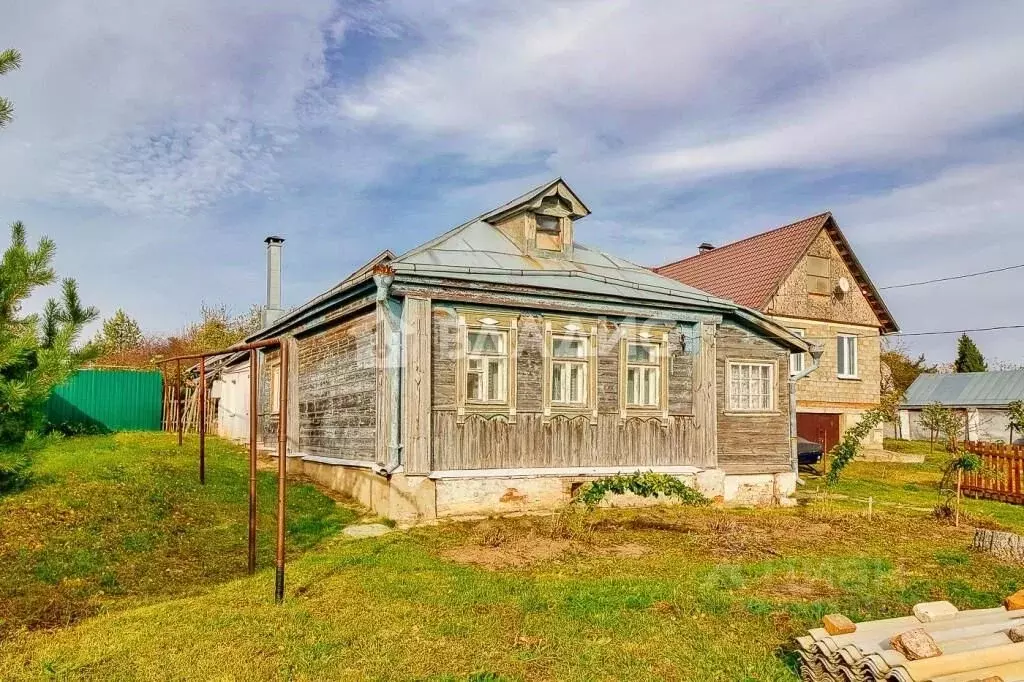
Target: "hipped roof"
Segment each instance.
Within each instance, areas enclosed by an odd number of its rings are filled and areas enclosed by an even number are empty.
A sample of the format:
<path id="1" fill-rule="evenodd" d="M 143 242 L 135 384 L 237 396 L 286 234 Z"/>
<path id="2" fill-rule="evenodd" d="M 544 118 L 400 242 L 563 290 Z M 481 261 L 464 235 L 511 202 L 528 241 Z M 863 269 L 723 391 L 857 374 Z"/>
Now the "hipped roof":
<path id="1" fill-rule="evenodd" d="M 513 286 L 553 295 L 570 294 L 587 297 L 619 299 L 634 305 L 676 306 L 733 315 L 745 323 L 761 329 L 765 335 L 792 349 L 806 350 L 806 343 L 756 311 L 748 310 L 737 303 L 658 274 L 644 267 L 575 241 L 570 252 L 541 255 L 525 252 L 491 222 L 532 204 L 541 198 L 556 193 L 572 202 L 581 217 L 591 212 L 560 177 L 533 189 L 514 200 L 479 216 L 397 257 L 385 253 L 359 270 L 362 275 L 348 278 L 336 287 L 303 306 L 292 311 L 253 338 L 264 338 L 283 331 L 302 318 L 304 309 L 366 281 L 370 274 L 368 267 L 376 262 L 387 262 L 395 273 L 396 281 L 428 279 Z"/>

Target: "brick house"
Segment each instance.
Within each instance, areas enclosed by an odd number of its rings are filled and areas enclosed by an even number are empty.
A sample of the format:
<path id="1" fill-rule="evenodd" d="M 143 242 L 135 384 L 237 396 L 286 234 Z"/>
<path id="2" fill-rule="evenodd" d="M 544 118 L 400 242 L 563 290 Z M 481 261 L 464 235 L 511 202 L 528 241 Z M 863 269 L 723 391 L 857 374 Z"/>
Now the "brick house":
<path id="1" fill-rule="evenodd" d="M 381 515 L 406 521 L 456 516 L 549 509 L 567 502 L 580 483 L 613 473 L 652 470 L 679 476 L 710 496 L 740 503 L 771 503 L 787 498 L 795 486 L 790 443 L 788 370 L 790 353 L 808 350 L 805 342 L 762 314 L 583 245 L 575 238 L 590 211 L 565 182 L 558 178 L 398 256 L 385 251 L 334 288 L 273 321 L 249 341 L 285 335 L 295 338 L 289 366 L 289 414 L 282 416 L 275 409 L 281 375 L 276 351 L 261 360 L 261 433 L 269 449 L 281 418 L 287 418 L 291 467 L 357 499 Z"/>
<path id="2" fill-rule="evenodd" d="M 824 213 L 720 247 L 702 243 L 698 254 L 654 269 L 660 274 L 759 311 L 795 334 L 824 347 L 820 368 L 797 384 L 797 434 L 831 448 L 846 429 L 858 421 L 863 412 L 879 404 L 881 386 L 881 335 L 898 331 L 896 323 L 831 213 Z M 866 448 L 882 448 L 882 426 L 865 439 Z M 806 354 L 793 354 L 791 371 L 799 372 L 809 360 Z"/>

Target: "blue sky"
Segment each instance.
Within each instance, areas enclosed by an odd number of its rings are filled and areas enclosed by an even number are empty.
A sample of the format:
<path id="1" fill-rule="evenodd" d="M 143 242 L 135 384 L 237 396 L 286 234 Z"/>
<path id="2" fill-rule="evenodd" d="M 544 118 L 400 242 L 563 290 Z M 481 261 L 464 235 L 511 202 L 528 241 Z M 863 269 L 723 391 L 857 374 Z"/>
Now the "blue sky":
<path id="1" fill-rule="evenodd" d="M 122 306 L 149 331 L 172 332 L 194 317 L 202 301 L 244 309 L 265 297 L 263 237 L 285 236 L 284 299 L 291 306 L 318 294 L 385 247 L 402 251 L 555 175 L 564 176 L 594 211 L 576 230 L 579 240 L 650 266 L 689 255 L 702 240 L 720 244 L 824 210 L 832 210 L 877 285 L 892 284 L 1024 262 L 1024 6 L 1008 2 L 955 3 L 886 1 L 666 3 L 600 0 L 491 2 L 208 0 L 149 0 L 145 3 L 12 0 L 5 4 L 0 43 L 23 51 L 24 67 L 0 80 L 0 91 L 15 102 L 17 119 L 0 136 L 0 221 L 24 220 L 31 233 L 57 239 L 59 272 L 78 278 L 84 296 L 107 314 Z M 887 303 L 906 332 L 1024 322 L 1024 270 L 888 294 Z M 1007 362 L 1024 363 L 1024 330 L 975 336 L 985 354 Z M 906 342 L 936 361 L 951 359 L 954 337 L 906 338 Z"/>

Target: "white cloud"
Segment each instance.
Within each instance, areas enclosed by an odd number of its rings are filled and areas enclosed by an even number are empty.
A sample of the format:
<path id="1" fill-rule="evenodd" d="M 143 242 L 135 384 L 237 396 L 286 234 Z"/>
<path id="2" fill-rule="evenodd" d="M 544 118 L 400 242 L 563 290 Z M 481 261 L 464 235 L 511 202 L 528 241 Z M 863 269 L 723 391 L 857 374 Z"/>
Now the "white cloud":
<path id="1" fill-rule="evenodd" d="M 328 0 L 310 0 L 289 5 L 267 0 L 239 3 L 222 0 L 157 0 L 141 3 L 64 1 L 41 4 L 20 0 L 13 10 L 5 9 L 0 42 L 17 46 L 24 52 L 24 69 L 4 79 L 4 89 L 18 104 L 18 119 L 0 139 L 0 153 L 7 162 L 0 171 L 0 182 L 7 198 L 58 199 L 67 194 L 123 212 L 195 210 L 224 196 L 267 189 L 275 179 L 272 161 L 303 122 L 302 99 L 324 81 L 324 30 L 336 11 Z"/>

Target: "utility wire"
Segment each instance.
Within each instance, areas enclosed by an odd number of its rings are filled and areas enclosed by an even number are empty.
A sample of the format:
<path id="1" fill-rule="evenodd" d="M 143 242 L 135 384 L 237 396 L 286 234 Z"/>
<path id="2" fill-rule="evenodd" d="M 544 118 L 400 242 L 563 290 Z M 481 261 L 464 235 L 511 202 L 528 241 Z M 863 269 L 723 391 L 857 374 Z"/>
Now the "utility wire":
<path id="1" fill-rule="evenodd" d="M 955 280 L 965 279 L 985 275 L 1024 268 L 1024 264 L 1010 266 L 977 272 L 922 281 L 879 287 L 880 290 L 897 289 L 924 285 Z"/>
<path id="2" fill-rule="evenodd" d="M 1024 324 L 1016 324 L 979 328 L 973 328 L 953 330 L 942 330 L 915 332 L 898 332 L 880 335 L 870 334 L 844 333 L 840 333 L 824 336 L 817 336 L 809 335 L 799 337 L 808 340 L 825 340 L 834 339 L 839 336 L 865 338 L 883 338 L 911 336 L 921 336 L 944 335 L 1007 330 L 1024 329 Z M 780 339 L 783 338 L 769 334 L 769 338 Z"/>

